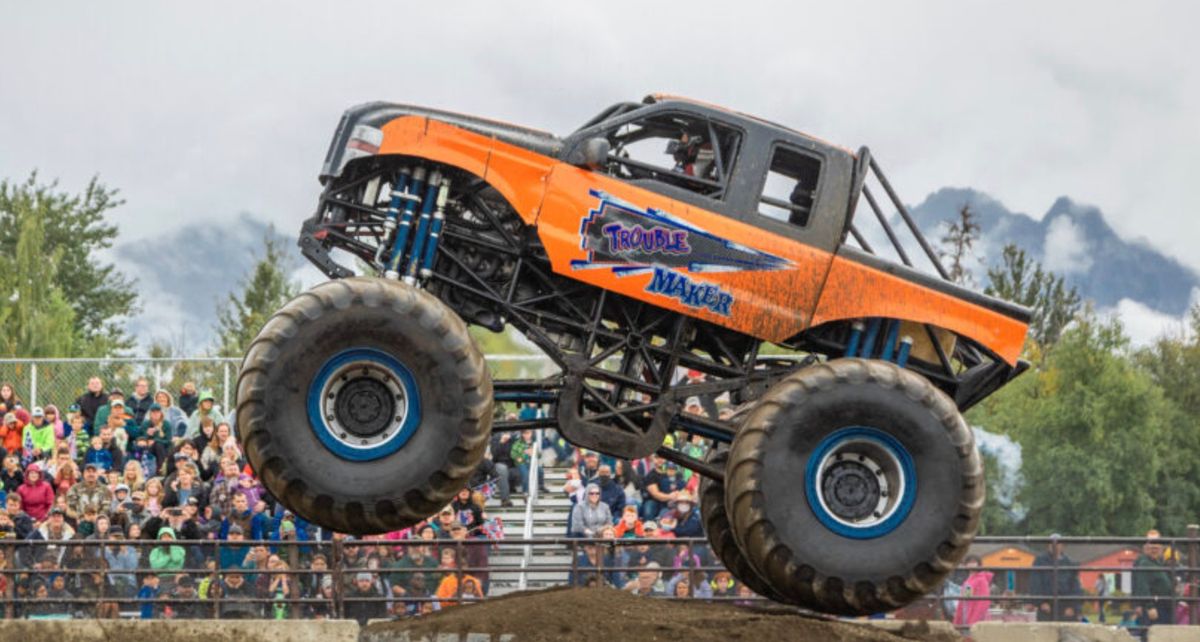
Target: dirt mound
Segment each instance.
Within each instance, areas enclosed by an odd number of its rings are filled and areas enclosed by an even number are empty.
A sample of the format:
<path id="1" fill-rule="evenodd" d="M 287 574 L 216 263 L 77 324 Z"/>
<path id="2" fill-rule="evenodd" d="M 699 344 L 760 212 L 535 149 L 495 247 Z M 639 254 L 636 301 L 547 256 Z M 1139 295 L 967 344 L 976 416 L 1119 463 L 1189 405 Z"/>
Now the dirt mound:
<path id="1" fill-rule="evenodd" d="M 393 633 L 406 632 L 413 641 L 426 635 L 435 640 L 438 633 L 489 633 L 495 641 L 502 634 L 513 634 L 516 642 L 555 642 L 566 639 L 576 642 L 626 640 L 685 640 L 699 642 L 810 640 L 824 642 L 899 641 L 960 642 L 958 635 L 930 630 L 922 621 L 908 624 L 894 634 L 869 625 L 828 619 L 780 607 L 749 608 L 726 603 L 646 598 L 609 588 L 572 589 L 564 588 L 517 593 L 469 605 L 447 609 L 421 618 L 374 624 L 364 629 L 363 639 L 386 640 Z"/>

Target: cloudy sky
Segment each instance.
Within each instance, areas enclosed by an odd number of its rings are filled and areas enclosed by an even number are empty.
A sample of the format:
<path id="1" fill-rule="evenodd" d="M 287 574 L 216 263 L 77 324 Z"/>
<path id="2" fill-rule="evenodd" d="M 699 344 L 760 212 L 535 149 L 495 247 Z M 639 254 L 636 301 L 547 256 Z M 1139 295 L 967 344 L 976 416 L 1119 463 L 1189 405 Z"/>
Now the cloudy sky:
<path id="1" fill-rule="evenodd" d="M 1100 207 L 1122 237 L 1145 239 L 1194 268 L 1200 268 L 1200 217 L 1192 200 L 1193 174 L 1200 169 L 1200 45 L 1193 34 L 1200 15 L 1197 3 L 1091 3 L 1067 2 L 752 2 L 315 3 L 293 2 L 140 2 L 6 3 L 0 11 L 0 177 L 22 177 L 34 168 L 74 190 L 94 174 L 121 190 L 128 203 L 115 214 L 125 243 L 171 238 L 186 225 L 233 226 L 246 211 L 290 233 L 312 209 L 318 189 L 315 177 L 340 111 L 354 103 L 382 99 L 436 106 L 566 132 L 609 103 L 660 90 L 687 94 L 767 117 L 850 146 L 868 143 L 910 203 L 947 184 L 983 189 L 1013 210 L 1039 217 L 1060 194 Z"/>

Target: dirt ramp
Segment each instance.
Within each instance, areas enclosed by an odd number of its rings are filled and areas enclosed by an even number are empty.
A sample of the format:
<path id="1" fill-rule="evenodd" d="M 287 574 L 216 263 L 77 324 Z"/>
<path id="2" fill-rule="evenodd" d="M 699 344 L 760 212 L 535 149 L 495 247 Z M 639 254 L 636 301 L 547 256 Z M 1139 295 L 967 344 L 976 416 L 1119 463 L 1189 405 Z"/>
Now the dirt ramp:
<path id="1" fill-rule="evenodd" d="M 606 588 L 574 589 L 565 588 L 515 594 L 438 612 L 418 619 L 372 624 L 364 629 L 360 639 L 367 642 L 435 640 L 457 635 L 461 639 L 510 639 L 514 642 L 557 642 L 563 640 L 578 642 L 627 640 L 650 641 L 728 642 L 732 641 L 775 642 L 791 641 L 848 642 L 886 641 L 961 642 L 961 638 L 944 627 L 933 628 L 922 622 L 908 623 L 891 632 L 873 626 L 806 615 L 785 608 L 748 608 L 726 603 L 705 603 L 698 600 L 673 601 L 640 597 L 621 591 Z"/>

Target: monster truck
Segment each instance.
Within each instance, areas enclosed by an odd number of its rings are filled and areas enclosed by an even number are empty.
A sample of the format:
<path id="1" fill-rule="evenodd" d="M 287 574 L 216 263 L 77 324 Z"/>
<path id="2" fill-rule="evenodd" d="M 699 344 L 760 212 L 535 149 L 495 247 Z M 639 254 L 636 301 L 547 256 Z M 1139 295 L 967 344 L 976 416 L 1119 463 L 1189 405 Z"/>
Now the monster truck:
<path id="1" fill-rule="evenodd" d="M 553 428 L 577 446 L 632 460 L 656 453 L 705 477 L 701 510 L 714 551 L 747 585 L 774 599 L 831 613 L 860 614 L 894 609 L 933 590 L 964 554 L 977 526 L 984 497 L 983 464 L 961 413 L 1018 375 L 1030 311 L 952 284 L 866 147 L 853 152 L 774 123 L 694 100 L 654 95 L 611 106 L 565 137 L 485 119 L 406 105 L 373 102 L 347 110 L 336 130 L 319 177 L 324 186 L 316 212 L 301 228 L 300 249 L 330 280 L 296 297 L 270 319 L 247 351 L 237 383 L 237 426 L 246 455 L 272 493 L 304 518 L 339 531 L 368 534 L 406 527 L 435 512 L 463 486 L 486 451 L 490 431 Z M 545 353 L 559 372 L 547 378 L 494 380 L 468 330 L 470 324 L 498 332 L 511 325 Z M 900 262 L 880 257 L 853 219 L 862 195 Z M 669 431 L 701 436 L 717 444 L 706 461 L 663 446 Z M 917 270 L 891 223 L 899 215 L 938 274 Z M 546 411 L 534 420 L 492 419 L 498 403 L 538 404 Z M 897 211 L 887 216 L 866 182 L 873 176 Z"/>

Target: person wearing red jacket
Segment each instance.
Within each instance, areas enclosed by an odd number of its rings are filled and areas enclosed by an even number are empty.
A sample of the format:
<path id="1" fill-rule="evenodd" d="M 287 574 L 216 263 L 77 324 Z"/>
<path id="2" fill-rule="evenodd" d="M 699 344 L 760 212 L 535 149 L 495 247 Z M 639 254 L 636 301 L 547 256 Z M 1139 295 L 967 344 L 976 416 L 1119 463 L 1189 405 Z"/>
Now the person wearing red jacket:
<path id="1" fill-rule="evenodd" d="M 23 426 L 14 412 L 7 412 L 3 418 L 3 424 L 0 424 L 0 444 L 4 449 L 6 453 L 19 455 L 21 453 L 22 445 Z"/>
<path id="2" fill-rule="evenodd" d="M 32 464 L 26 468 L 24 481 L 18 488 L 16 492 L 21 496 L 23 510 L 38 523 L 45 520 L 55 500 L 54 490 L 51 484 L 45 480 L 41 469 L 37 464 Z"/>
<path id="3" fill-rule="evenodd" d="M 614 528 L 614 536 L 619 539 L 622 538 L 636 538 L 640 539 L 645 537 L 645 533 L 643 527 L 643 523 L 638 517 L 636 505 L 629 504 L 624 507 L 622 517 L 616 524 Z"/>

